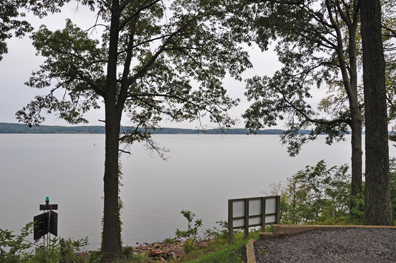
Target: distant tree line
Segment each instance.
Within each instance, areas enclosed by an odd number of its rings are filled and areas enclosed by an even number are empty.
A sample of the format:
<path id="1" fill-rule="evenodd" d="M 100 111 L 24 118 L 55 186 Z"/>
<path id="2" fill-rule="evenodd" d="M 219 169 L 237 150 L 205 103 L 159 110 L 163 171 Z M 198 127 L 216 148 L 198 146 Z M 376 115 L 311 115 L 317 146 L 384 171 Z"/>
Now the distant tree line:
<path id="1" fill-rule="evenodd" d="M 81 126 L 75 127 L 55 126 L 49 126 L 45 125 L 41 126 L 37 126 L 30 128 L 26 125 L 22 124 L 4 123 L 0 123 L 0 133 L 65 133 L 70 134 L 85 133 L 104 134 L 105 130 L 104 126 Z"/>
<path id="2" fill-rule="evenodd" d="M 79 126 L 73 127 L 40 125 L 42 126 L 34 126 L 30 128 L 26 125 L 22 124 L 8 123 L 0 123 L 0 133 L 54 133 L 77 134 L 105 134 L 105 126 Z M 220 129 L 209 129 L 204 131 L 197 129 L 166 128 L 161 128 L 153 130 L 151 129 L 147 131 L 153 134 L 218 134 L 224 133 L 227 134 L 248 134 L 250 130 L 246 129 L 235 129 L 224 131 Z M 260 134 L 282 134 L 285 130 L 275 129 L 269 129 L 265 130 L 261 130 Z M 131 127 L 123 126 L 120 131 L 122 133 L 124 129 L 131 129 Z M 310 131 L 301 131 L 301 133 L 307 133 Z"/>

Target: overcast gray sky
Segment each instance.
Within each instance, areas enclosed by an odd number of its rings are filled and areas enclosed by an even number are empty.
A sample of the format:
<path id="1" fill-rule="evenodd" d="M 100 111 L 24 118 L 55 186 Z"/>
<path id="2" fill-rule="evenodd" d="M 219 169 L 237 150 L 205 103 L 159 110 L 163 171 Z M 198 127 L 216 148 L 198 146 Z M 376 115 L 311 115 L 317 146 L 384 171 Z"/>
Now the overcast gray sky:
<path id="1" fill-rule="evenodd" d="M 23 83 L 29 79 L 31 72 L 37 70 L 44 59 L 35 55 L 35 50 L 31 44 L 31 40 L 27 34 L 23 39 L 13 38 L 7 41 L 8 45 L 9 53 L 4 55 L 3 59 L 0 63 L 0 122 L 6 122 L 13 123 L 17 122 L 15 118 L 15 113 L 27 104 L 37 95 L 42 94 L 46 94 L 46 90 L 40 90 L 28 87 Z M 64 28 L 66 18 L 70 18 L 76 24 L 82 28 L 87 29 L 95 23 L 95 14 L 80 6 L 77 11 L 75 2 L 63 8 L 62 13 L 48 16 L 41 20 L 28 14 L 28 18 L 37 30 L 42 23 L 52 30 Z M 272 75 L 281 65 L 278 61 L 275 53 L 270 50 L 262 53 L 258 47 L 248 49 L 255 68 L 247 70 L 243 75 L 243 79 L 257 75 Z M 241 104 L 233 109 L 228 113 L 233 117 L 241 120 L 237 126 L 242 128 L 244 124 L 241 115 L 249 105 L 243 94 L 245 90 L 245 83 L 228 78 L 223 82 L 229 94 L 233 98 L 241 98 Z M 98 119 L 104 120 L 104 110 L 102 106 L 102 109 L 89 112 L 86 116 L 89 121 L 89 125 L 103 125 Z M 70 126 L 67 122 L 56 117 L 56 115 L 47 115 L 46 120 L 42 125 L 61 125 Z M 197 128 L 198 123 L 180 123 L 162 122 L 163 127 Z M 129 125 L 124 117 L 122 125 Z M 216 126 L 212 123 L 208 128 Z"/>

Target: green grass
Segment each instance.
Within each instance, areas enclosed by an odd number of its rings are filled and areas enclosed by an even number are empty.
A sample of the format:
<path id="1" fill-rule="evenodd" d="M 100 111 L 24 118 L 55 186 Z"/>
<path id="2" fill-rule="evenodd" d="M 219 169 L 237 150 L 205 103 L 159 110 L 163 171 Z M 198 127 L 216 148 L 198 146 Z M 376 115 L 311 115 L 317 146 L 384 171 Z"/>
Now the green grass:
<path id="1" fill-rule="evenodd" d="M 198 256 L 197 258 L 190 260 L 186 260 L 189 256 L 188 254 L 182 262 L 198 263 L 223 262 L 235 263 L 246 262 L 246 246 L 247 240 L 241 240 L 231 245 L 220 248 L 219 250 L 207 253 L 208 254 L 195 253 L 194 256 Z"/>
<path id="2" fill-rule="evenodd" d="M 246 244 L 249 239 L 254 239 L 258 240 L 259 236 L 259 231 L 253 231 L 249 233 L 249 238 L 244 240 L 242 232 L 234 234 L 234 243 L 230 246 L 227 239 L 220 239 L 216 240 L 210 245 L 204 248 L 196 249 L 191 252 L 192 253 L 187 254 L 181 262 L 200 263 L 221 262 L 238 263 L 242 262 L 246 262 Z"/>

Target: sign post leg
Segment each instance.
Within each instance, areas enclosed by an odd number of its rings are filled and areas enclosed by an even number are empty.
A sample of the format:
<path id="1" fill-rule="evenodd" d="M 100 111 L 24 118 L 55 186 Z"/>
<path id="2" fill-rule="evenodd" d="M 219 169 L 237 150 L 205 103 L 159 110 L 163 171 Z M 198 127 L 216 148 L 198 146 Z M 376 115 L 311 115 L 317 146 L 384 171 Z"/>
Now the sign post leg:
<path id="1" fill-rule="evenodd" d="M 228 222 L 229 238 L 229 244 L 232 244 L 233 242 L 233 204 L 229 199 L 228 202 L 228 211 L 229 209 L 228 218 Z"/>
<path id="2" fill-rule="evenodd" d="M 245 199 L 244 202 L 245 200 L 245 220 L 244 224 L 245 222 L 244 231 L 244 238 L 247 239 L 249 235 L 249 199 Z"/>

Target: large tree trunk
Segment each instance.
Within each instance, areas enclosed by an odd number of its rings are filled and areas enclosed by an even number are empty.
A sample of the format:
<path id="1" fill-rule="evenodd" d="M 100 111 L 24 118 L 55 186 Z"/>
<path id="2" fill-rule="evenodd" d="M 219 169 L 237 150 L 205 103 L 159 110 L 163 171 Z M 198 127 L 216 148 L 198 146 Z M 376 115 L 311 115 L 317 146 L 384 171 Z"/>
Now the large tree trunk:
<path id="1" fill-rule="evenodd" d="M 105 163 L 104 186 L 104 212 L 103 229 L 102 252 L 104 261 L 110 261 L 121 254 L 121 231 L 119 209 L 119 187 L 118 164 L 119 142 L 120 120 L 116 113 L 115 108 L 110 110 L 106 106 L 106 122 Z"/>
<path id="2" fill-rule="evenodd" d="M 379 0 L 361 0 L 361 28 L 363 52 L 363 70 L 365 109 L 366 137 L 366 182 L 364 222 L 365 225 L 393 225 L 393 221 L 390 188 L 388 140 L 387 117 L 386 90 L 385 85 L 385 63 L 383 51 L 381 31 L 381 6 Z"/>
<path id="3" fill-rule="evenodd" d="M 118 0 L 112 0 L 112 8 L 109 47 L 109 55 L 107 69 L 107 78 L 106 87 L 105 106 L 106 124 L 105 128 L 106 132 L 106 137 L 104 187 L 104 215 L 103 228 L 102 251 L 102 261 L 109 262 L 114 258 L 120 255 L 122 250 L 121 243 L 121 230 L 120 223 L 118 191 L 119 187 L 118 166 L 119 142 L 120 124 L 122 112 L 117 109 L 117 65 L 119 30 L 119 21 L 120 17 Z"/>

